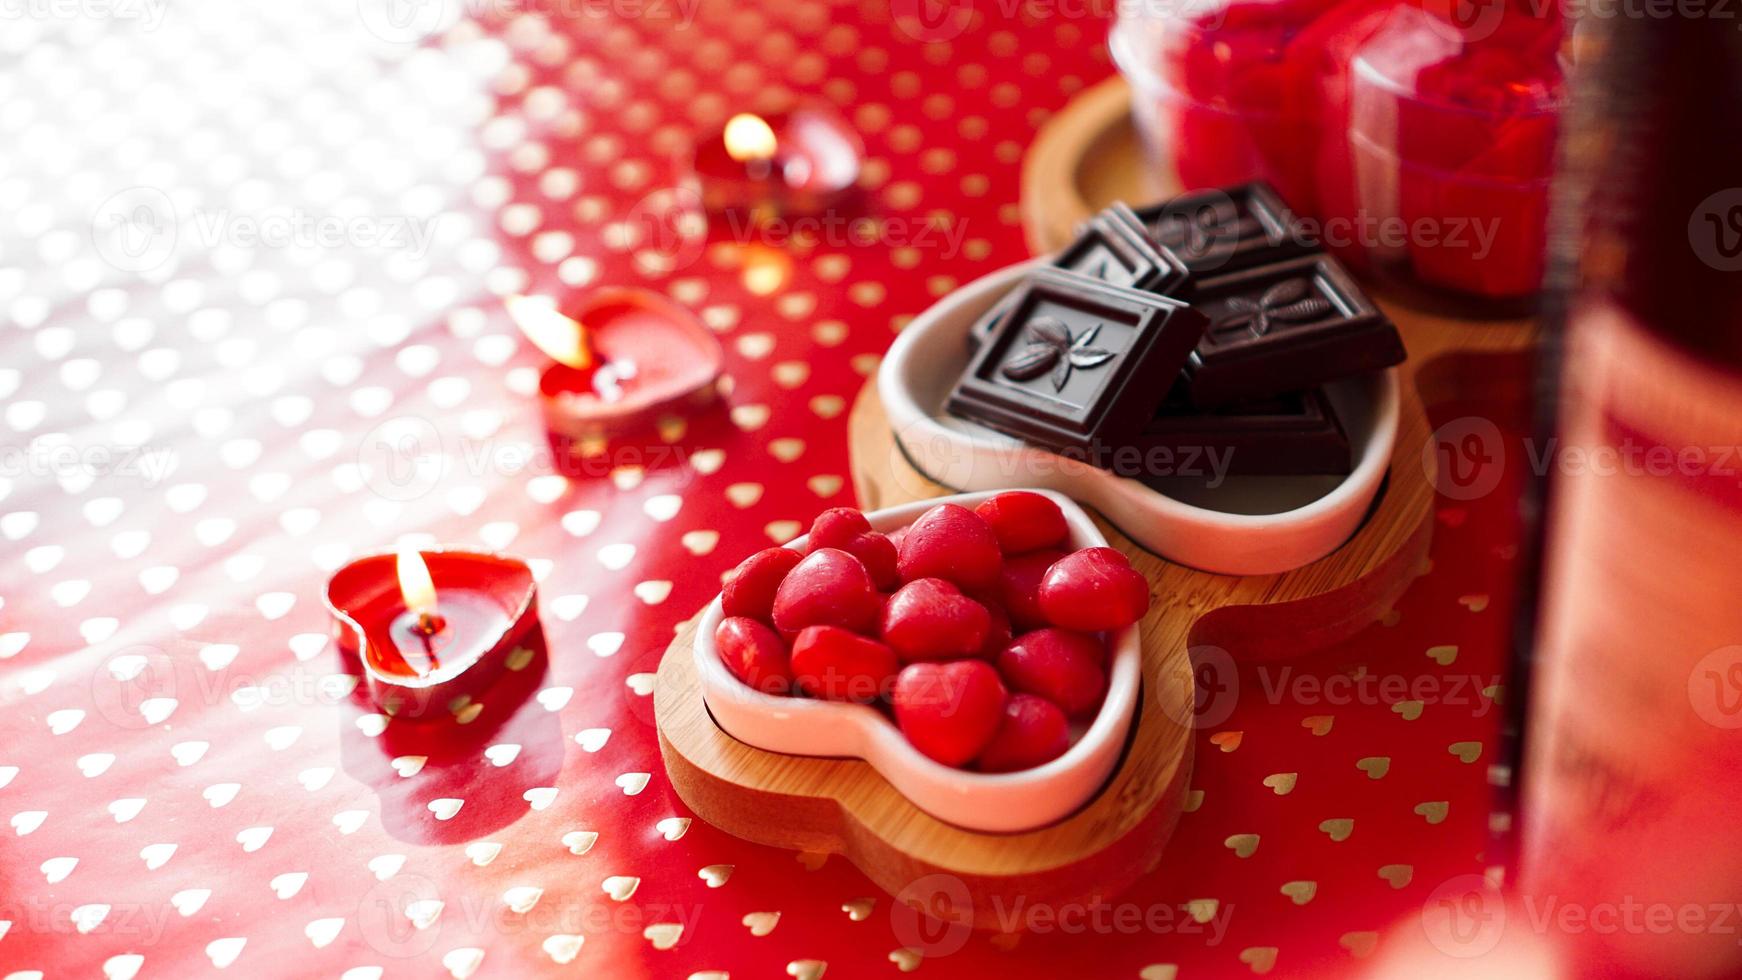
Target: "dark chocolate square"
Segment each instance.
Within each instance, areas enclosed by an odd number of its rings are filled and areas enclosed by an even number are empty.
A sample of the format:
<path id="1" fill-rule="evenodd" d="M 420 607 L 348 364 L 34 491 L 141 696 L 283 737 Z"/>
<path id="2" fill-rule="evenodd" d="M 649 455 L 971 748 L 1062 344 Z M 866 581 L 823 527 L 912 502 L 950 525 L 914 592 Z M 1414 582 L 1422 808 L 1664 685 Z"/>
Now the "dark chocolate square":
<path id="1" fill-rule="evenodd" d="M 1192 303 L 1211 323 L 1186 363 L 1183 379 L 1192 405 L 1209 407 L 1254 401 L 1395 365 L 1406 359 L 1403 344 L 1393 324 L 1383 315 L 1336 260 L 1322 252 L 1196 281 Z"/>
<path id="2" fill-rule="evenodd" d="M 1185 288 L 1191 273 L 1177 255 L 1151 241 L 1143 225 L 1132 210 L 1122 203 L 1116 202 L 1110 207 L 1085 221 L 1077 238 L 1057 255 L 1052 265 L 1118 286 L 1149 291 L 1171 296 Z M 1009 298 L 993 306 L 970 330 L 968 340 L 970 350 L 976 350 L 995 330 L 1009 306 Z"/>
<path id="3" fill-rule="evenodd" d="M 1168 249 L 1159 247 L 1150 239 L 1143 224 L 1132 210 L 1122 203 L 1115 203 L 1083 223 L 1076 239 L 1062 250 L 1052 265 L 1118 286 L 1170 295 L 1187 281 L 1190 273 L 1182 260 Z"/>
<path id="4" fill-rule="evenodd" d="M 1095 452 L 1130 441 L 1148 421 L 1205 329 L 1206 319 L 1182 302 L 1143 291 L 1118 287 L 1065 270 L 1038 269 L 1012 294 L 1002 326 L 977 351 L 947 402 L 948 411 L 1055 451 L 1084 450 Z"/>
<path id="5" fill-rule="evenodd" d="M 970 352 L 976 352 L 992 336 L 1009 310 L 1011 301 L 1016 294 L 1012 293 L 1007 295 L 996 303 L 973 324 L 968 333 L 968 345 Z"/>
<path id="6" fill-rule="evenodd" d="M 1342 475 L 1351 471 L 1351 444 L 1323 388 L 1314 388 L 1255 401 L 1205 410 L 1191 406 L 1180 389 L 1173 391 L 1133 444 L 1156 471 L 1152 476 L 1194 475 L 1213 472 L 1219 475 Z"/>
<path id="7" fill-rule="evenodd" d="M 1134 212 L 1153 242 L 1177 255 L 1194 276 L 1216 275 L 1317 250 L 1297 218 L 1271 186 L 1261 180 L 1242 185 L 1192 192 Z"/>

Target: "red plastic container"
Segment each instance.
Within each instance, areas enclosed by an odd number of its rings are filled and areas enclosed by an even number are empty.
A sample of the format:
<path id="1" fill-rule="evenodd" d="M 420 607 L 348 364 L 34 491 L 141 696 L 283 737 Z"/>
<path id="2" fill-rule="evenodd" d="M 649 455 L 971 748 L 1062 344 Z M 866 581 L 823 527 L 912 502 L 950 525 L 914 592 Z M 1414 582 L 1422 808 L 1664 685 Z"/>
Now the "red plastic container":
<path id="1" fill-rule="evenodd" d="M 1361 214 L 1379 233 L 1364 249 L 1376 270 L 1403 275 L 1425 285 L 1492 300 L 1527 299 L 1541 288 L 1549 198 L 1559 123 L 1565 96 L 1559 25 L 1520 18 L 1492 26 L 1459 27 L 1433 13 L 1407 6 L 1396 8 L 1352 54 L 1348 72 L 1348 174 L 1321 166 L 1320 183 L 1326 195 L 1351 188 Z"/>
<path id="2" fill-rule="evenodd" d="M 1325 13 L 1337 5 L 1337 0 L 1185 0 L 1181 3 L 1124 7 L 1111 41 L 1114 57 L 1133 87 L 1135 119 L 1153 159 L 1171 159 L 1186 190 L 1219 186 L 1261 178 L 1270 181 L 1297 210 L 1310 210 L 1313 185 L 1309 155 L 1302 157 L 1300 148 L 1312 144 L 1314 129 L 1311 101 L 1300 99 L 1288 59 L 1295 40 Z"/>
<path id="3" fill-rule="evenodd" d="M 1133 87 L 1135 120 L 1153 161 L 1172 170 L 1186 190 L 1266 178 L 1305 221 L 1308 233 L 1361 271 L 1398 277 L 1502 308 L 1532 299 L 1540 286 L 1550 181 L 1565 82 L 1559 17 L 1493 6 L 1472 20 L 1454 17 L 1448 0 L 1184 0 L 1182 4 L 1125 6 L 1110 42 L 1117 62 Z"/>

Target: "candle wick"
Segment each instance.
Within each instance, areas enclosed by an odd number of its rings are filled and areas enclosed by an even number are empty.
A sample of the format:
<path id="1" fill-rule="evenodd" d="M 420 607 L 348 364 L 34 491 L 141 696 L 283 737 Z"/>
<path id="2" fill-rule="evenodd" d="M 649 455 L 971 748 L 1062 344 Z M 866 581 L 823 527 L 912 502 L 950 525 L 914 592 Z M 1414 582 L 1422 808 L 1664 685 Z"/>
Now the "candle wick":
<path id="1" fill-rule="evenodd" d="M 607 362 L 595 371 L 593 385 L 596 394 L 605 402 L 616 402 L 624 397 L 623 382 L 633 379 L 636 375 L 635 361 L 626 359 L 618 359 Z"/>
<path id="2" fill-rule="evenodd" d="M 435 638 L 445 627 L 445 621 L 439 615 L 432 612 L 419 612 L 414 630 L 419 637 L 431 667 L 439 667 L 439 660 L 436 650 Z"/>

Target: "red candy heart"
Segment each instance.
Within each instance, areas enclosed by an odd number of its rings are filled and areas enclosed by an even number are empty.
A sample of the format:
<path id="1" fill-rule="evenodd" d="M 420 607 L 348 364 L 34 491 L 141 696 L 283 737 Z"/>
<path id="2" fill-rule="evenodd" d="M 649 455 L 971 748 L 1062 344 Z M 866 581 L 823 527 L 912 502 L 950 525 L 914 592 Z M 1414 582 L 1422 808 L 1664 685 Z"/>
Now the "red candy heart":
<path id="1" fill-rule="evenodd" d="M 722 619 L 715 632 L 715 644 L 720 657 L 734 676 L 751 688 L 769 694 L 788 694 L 794 681 L 786 644 L 770 627 L 755 619 L 743 616 L 734 616 Z"/>
<path id="2" fill-rule="evenodd" d="M 1013 637 L 1011 621 L 1004 609 L 997 605 L 986 605 L 991 622 L 984 641 L 976 656 L 991 661 L 1008 646 Z"/>
<path id="3" fill-rule="evenodd" d="M 851 508 L 831 508 L 820 513 L 811 526 L 807 540 L 808 550 L 813 552 L 825 548 L 848 550 L 847 545 L 861 534 L 871 532 L 870 524 L 862 512 Z"/>
<path id="4" fill-rule="evenodd" d="M 876 586 L 880 589 L 893 589 L 900 584 L 898 569 L 898 553 L 896 547 L 885 535 L 875 532 L 865 532 L 856 536 L 844 546 L 844 550 L 858 558 L 866 568 Z"/>
<path id="5" fill-rule="evenodd" d="M 887 645 L 835 626 L 812 626 L 800 631 L 792 649 L 791 665 L 797 687 L 809 695 L 830 700 L 866 702 L 875 700 L 886 691 L 899 666 L 895 653 Z"/>
<path id="6" fill-rule="evenodd" d="M 979 755 L 1000 728 L 1007 693 L 996 672 L 984 660 L 968 659 L 941 663 L 929 662 L 910 664 L 897 676 L 891 697 L 899 728 L 921 753 L 946 765 L 961 766 Z"/>
<path id="7" fill-rule="evenodd" d="M 1112 548 L 1100 547 L 1079 550 L 1055 562 L 1045 574 L 1038 593 L 1039 605 L 1048 622 L 1056 626 L 1087 632 L 1119 629 L 1137 622 L 1148 611 L 1150 600 L 1147 580 L 1131 566 L 1123 554 Z"/>
<path id="8" fill-rule="evenodd" d="M 1014 628 L 1025 631 L 1050 625 L 1039 603 L 1039 589 L 1047 571 L 1054 563 L 1065 556 L 1064 552 L 1051 549 L 1031 552 L 1006 559 L 1001 572 L 999 596 L 1009 615 Z"/>
<path id="9" fill-rule="evenodd" d="M 905 525 L 888 532 L 886 536 L 896 548 L 898 552 L 909 528 Z"/>
<path id="10" fill-rule="evenodd" d="M 777 589 L 772 609 L 772 624 L 784 634 L 791 635 L 811 625 L 831 625 L 866 633 L 875 628 L 881 610 L 882 600 L 863 564 L 851 554 L 837 549 L 825 548 L 811 553 L 788 573 Z"/>
<path id="11" fill-rule="evenodd" d="M 987 772 L 1011 772 L 1035 767 L 1058 757 L 1069 748 L 1070 740 L 1067 718 L 1060 708 L 1043 698 L 1027 693 L 1011 694 L 1005 705 L 1000 725 L 992 740 L 978 757 L 977 768 Z"/>
<path id="12" fill-rule="evenodd" d="M 1015 555 L 1043 548 L 1058 548 L 1067 544 L 1069 529 L 1062 511 L 1054 501 L 1040 494 L 1026 491 L 1014 491 L 999 494 L 982 502 L 974 510 L 992 529 L 1004 555 Z"/>
<path id="13" fill-rule="evenodd" d="M 1101 701 L 1107 684 L 1103 669 L 1104 649 L 1096 638 L 1064 629 L 1046 628 L 1018 636 L 997 658 L 997 669 L 1013 690 L 1041 696 L 1052 702 L 1073 718 L 1091 713 Z"/>
<path id="14" fill-rule="evenodd" d="M 941 504 L 927 511 L 909 527 L 902 541 L 899 556 L 899 572 L 903 582 L 932 577 L 944 579 L 968 592 L 976 592 L 996 584 L 1002 563 L 1002 555 L 997 538 L 985 521 L 973 512 L 954 504 Z"/>
<path id="15" fill-rule="evenodd" d="M 832 508 L 821 513 L 814 521 L 807 540 L 808 550 L 812 552 L 825 548 L 833 548 L 845 551 L 861 560 L 877 588 L 884 590 L 894 589 L 900 582 L 897 569 L 898 556 L 895 546 L 884 535 L 874 532 L 862 512 L 849 508 Z"/>
<path id="16" fill-rule="evenodd" d="M 778 588 L 787 574 L 804 559 L 804 555 L 792 549 L 777 547 L 759 551 L 743 561 L 730 573 L 722 591 L 722 606 L 726 617 L 744 616 L 766 623 L 772 623 L 772 609 Z"/>
<path id="17" fill-rule="evenodd" d="M 947 659 L 974 655 L 981 650 L 991 625 L 991 617 L 986 607 L 962 594 L 955 586 L 941 579 L 927 578 L 914 581 L 902 587 L 890 597 L 882 616 L 882 637 L 904 662 Z"/>

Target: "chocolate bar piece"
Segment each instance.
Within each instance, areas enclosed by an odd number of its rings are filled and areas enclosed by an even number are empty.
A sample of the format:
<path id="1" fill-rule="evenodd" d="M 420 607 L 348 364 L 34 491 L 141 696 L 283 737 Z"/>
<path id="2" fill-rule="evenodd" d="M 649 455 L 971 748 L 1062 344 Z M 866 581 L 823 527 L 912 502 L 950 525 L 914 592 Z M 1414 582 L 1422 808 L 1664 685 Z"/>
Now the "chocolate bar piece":
<path id="1" fill-rule="evenodd" d="M 1191 404 L 1201 408 L 1255 401 L 1395 365 L 1407 356 L 1395 326 L 1378 310 L 1336 260 L 1321 252 L 1196 281 L 1191 302 L 1211 323 L 1186 364 L 1183 378 Z"/>
<path id="2" fill-rule="evenodd" d="M 1317 246 L 1308 238 L 1298 219 L 1268 183 L 1259 181 L 1222 189 L 1211 189 L 1190 193 L 1135 211 L 1135 215 L 1158 246 L 1177 255 L 1194 276 L 1216 275 L 1315 251 Z"/>
<path id="3" fill-rule="evenodd" d="M 1207 326 L 1205 318 L 1182 302 L 1147 292 L 1114 286 L 1062 270 L 1038 269 L 1013 293 L 1003 326 L 977 351 L 947 401 L 948 412 L 1023 439 L 1038 446 L 1082 458 L 1131 441 L 1149 421 Z"/>
<path id="4" fill-rule="evenodd" d="M 1184 288 L 1190 273 L 1178 256 L 1151 241 L 1144 226 L 1131 209 L 1122 203 L 1116 202 L 1084 223 L 1078 237 L 1055 258 L 1051 265 L 1118 286 L 1172 295 Z M 1009 305 L 1008 297 L 988 311 L 970 330 L 968 338 L 970 350 L 976 349 L 993 333 Z"/>
<path id="5" fill-rule="evenodd" d="M 1117 202 L 1086 221 L 1073 242 L 1059 253 L 1052 265 L 1118 286 L 1170 295 L 1185 283 L 1190 273 L 1183 261 L 1169 249 L 1159 247 L 1150 239 L 1143 224 L 1132 210 L 1123 203 Z"/>
<path id="6" fill-rule="evenodd" d="M 1204 411 L 1191 406 L 1177 387 L 1133 444 L 1131 459 L 1141 459 L 1143 472 L 1136 478 L 1150 480 L 1174 476 L 1281 475 L 1343 475 L 1351 470 L 1351 444 L 1322 388 L 1288 393 L 1263 400 Z"/>
<path id="7" fill-rule="evenodd" d="M 1015 294 L 1011 293 L 996 303 L 972 325 L 967 336 L 970 353 L 976 351 L 990 338 L 1009 309 Z"/>

